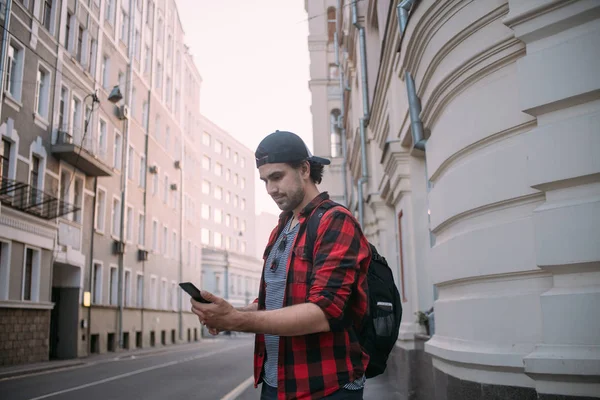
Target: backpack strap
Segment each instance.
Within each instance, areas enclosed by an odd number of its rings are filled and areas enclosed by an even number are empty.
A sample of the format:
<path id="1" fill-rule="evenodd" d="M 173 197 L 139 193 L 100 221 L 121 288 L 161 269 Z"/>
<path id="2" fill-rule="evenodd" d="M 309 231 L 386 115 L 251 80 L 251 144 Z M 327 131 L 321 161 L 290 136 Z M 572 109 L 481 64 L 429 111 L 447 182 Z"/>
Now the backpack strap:
<path id="1" fill-rule="evenodd" d="M 314 250 L 314 244 L 316 241 L 318 229 L 321 219 L 325 214 L 329 210 L 339 206 L 344 207 L 332 201 L 324 201 L 313 211 L 309 217 L 307 224 L 306 232 L 305 251 L 305 255 L 312 263 Z"/>

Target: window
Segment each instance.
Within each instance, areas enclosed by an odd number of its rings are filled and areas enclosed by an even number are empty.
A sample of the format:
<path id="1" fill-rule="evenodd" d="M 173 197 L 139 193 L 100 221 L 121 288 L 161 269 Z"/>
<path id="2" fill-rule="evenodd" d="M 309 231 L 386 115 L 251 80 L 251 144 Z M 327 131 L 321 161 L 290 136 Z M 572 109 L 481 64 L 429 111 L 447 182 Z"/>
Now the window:
<path id="1" fill-rule="evenodd" d="M 202 204 L 201 209 L 201 214 L 202 218 L 206 219 L 210 219 L 211 209 L 210 205 L 204 204 Z"/>
<path id="2" fill-rule="evenodd" d="M 144 154 L 140 154 L 139 174 L 138 179 L 138 183 L 139 187 L 144 188 L 146 187 L 146 158 Z"/>
<path id="3" fill-rule="evenodd" d="M 106 1 L 105 10 L 105 19 L 111 23 L 112 24 L 114 24 L 115 6 L 115 0 L 108 0 Z"/>
<path id="4" fill-rule="evenodd" d="M 331 157 L 341 157 L 342 155 L 341 130 L 338 124 L 338 120 L 340 115 L 340 109 L 333 109 L 330 114 L 330 151 Z"/>
<path id="5" fill-rule="evenodd" d="M 150 297 L 149 295 L 150 301 L 150 308 L 155 309 L 157 308 L 158 290 L 157 283 L 157 279 L 154 275 L 151 278 L 150 293 Z"/>
<path id="6" fill-rule="evenodd" d="M 89 48 L 89 52 L 87 61 L 88 67 L 87 65 L 87 70 L 90 74 L 95 75 L 96 60 L 97 48 L 97 42 L 93 37 L 90 41 Z"/>
<path id="7" fill-rule="evenodd" d="M 130 144 L 128 151 L 128 156 L 127 165 L 128 169 L 127 174 L 129 179 L 133 180 L 134 178 L 134 161 L 135 153 L 133 148 Z"/>
<path id="8" fill-rule="evenodd" d="M 73 19 L 73 15 L 68 11 L 67 13 L 66 24 L 65 34 L 64 43 L 64 47 L 69 51 L 71 51 L 71 46 L 72 44 L 70 40 L 71 38 L 71 24 Z"/>
<path id="9" fill-rule="evenodd" d="M 164 278 L 161 282 L 161 308 L 163 309 L 167 309 L 167 297 L 168 299 L 167 290 L 167 282 Z"/>
<path id="10" fill-rule="evenodd" d="M 214 197 L 218 200 L 222 200 L 223 195 L 223 191 L 222 187 L 218 187 L 218 185 L 215 189 L 214 193 Z"/>
<path id="11" fill-rule="evenodd" d="M 172 90 L 171 79 L 168 75 L 166 80 L 165 95 L 165 102 L 168 108 L 170 109 L 171 107 L 171 102 Z"/>
<path id="12" fill-rule="evenodd" d="M 118 301 L 118 272 L 117 267 L 111 267 L 110 270 L 110 275 L 109 279 L 110 279 L 109 285 L 110 291 L 110 299 L 109 304 L 112 305 L 117 305 Z"/>
<path id="13" fill-rule="evenodd" d="M 155 85 L 155 86 L 156 89 L 160 89 L 162 86 L 162 76 L 163 72 L 162 69 L 162 65 L 159 60 L 158 62 L 157 60 L 156 65 Z"/>
<path id="14" fill-rule="evenodd" d="M 177 234 L 174 230 L 172 233 L 172 245 L 173 259 L 177 260 L 178 258 L 178 247 Z"/>
<path id="15" fill-rule="evenodd" d="M 98 305 L 102 304 L 102 264 L 98 263 L 93 263 L 93 273 L 92 280 L 93 278 L 92 286 L 91 291 L 92 289 L 92 303 Z"/>
<path id="16" fill-rule="evenodd" d="M 80 25 L 78 29 L 77 44 L 76 49 L 76 53 L 75 55 L 77 60 L 81 65 L 82 63 L 83 59 L 83 47 L 84 31 L 83 26 Z"/>
<path id="17" fill-rule="evenodd" d="M 160 116 L 156 114 L 155 121 L 154 135 L 157 141 L 160 142 L 161 135 L 160 128 L 160 122 L 161 124 Z"/>
<path id="18" fill-rule="evenodd" d="M 82 215 L 81 210 L 83 206 L 83 188 L 84 184 L 82 179 L 76 178 L 74 182 L 74 195 L 73 202 L 74 206 L 79 208 L 79 210 L 73 213 L 72 216 L 73 221 L 78 223 L 82 223 Z"/>
<path id="19" fill-rule="evenodd" d="M 221 233 L 217 232 L 215 232 L 214 235 L 214 246 L 218 248 L 221 248 L 222 246 L 222 237 Z"/>
<path id="20" fill-rule="evenodd" d="M 122 138 L 121 133 L 115 130 L 115 135 L 113 153 L 113 168 L 119 170 L 121 169 L 122 157 Z"/>
<path id="21" fill-rule="evenodd" d="M 136 293 L 136 305 L 139 309 L 143 307 L 143 287 L 144 289 L 143 275 L 138 274 L 137 276 Z"/>
<path id="22" fill-rule="evenodd" d="M 227 204 L 229 204 L 231 199 L 231 192 L 229 191 L 227 191 L 225 196 L 225 200 Z"/>
<path id="23" fill-rule="evenodd" d="M 242 190 L 245 189 L 246 182 L 245 178 L 241 178 L 240 185 Z"/>
<path id="24" fill-rule="evenodd" d="M 211 184 L 209 181 L 205 180 L 203 180 L 202 185 L 202 193 L 205 194 L 209 195 L 211 191 Z"/>
<path id="25" fill-rule="evenodd" d="M 5 86 L 5 90 L 10 93 L 11 97 L 19 101 L 21 100 L 22 77 L 23 69 L 23 61 L 24 51 L 11 43 L 8 48 L 7 71 Z"/>
<path id="26" fill-rule="evenodd" d="M 169 150 L 171 138 L 170 135 L 170 127 L 167 126 L 165 132 L 165 148 L 168 153 Z"/>
<path id="27" fill-rule="evenodd" d="M 214 221 L 217 223 L 221 224 L 223 221 L 223 214 L 221 209 L 216 208 L 214 212 Z"/>
<path id="28" fill-rule="evenodd" d="M 40 164 L 40 159 L 37 155 L 32 155 L 30 173 L 30 177 L 29 182 L 32 188 L 32 195 L 37 196 L 37 189 L 44 189 L 41 187 Z"/>
<path id="29" fill-rule="evenodd" d="M 241 163 L 241 168 L 245 168 L 245 159 L 243 156 L 240 161 Z"/>
<path id="30" fill-rule="evenodd" d="M 334 34 L 336 31 L 336 9 L 333 7 L 329 7 L 327 10 L 327 22 L 328 40 L 329 42 L 333 42 L 334 38 Z"/>
<path id="31" fill-rule="evenodd" d="M 176 311 L 179 309 L 177 299 L 177 293 L 178 295 L 177 287 L 176 283 L 172 282 L 171 287 L 171 300 L 172 310 Z"/>
<path id="32" fill-rule="evenodd" d="M 203 134 L 202 141 L 203 145 L 208 146 L 210 146 L 211 142 L 211 136 L 209 133 L 205 132 Z"/>
<path id="33" fill-rule="evenodd" d="M 145 54 L 144 65 L 144 73 L 148 73 L 150 72 L 151 56 L 150 47 L 147 45 L 145 45 L 145 49 L 144 54 Z"/>
<path id="34" fill-rule="evenodd" d="M 141 57 L 141 42 L 140 37 L 141 39 L 140 32 L 140 31 L 137 27 L 134 32 L 134 55 L 135 59 L 139 62 Z"/>
<path id="35" fill-rule="evenodd" d="M 107 125 L 105 121 L 101 119 L 99 121 L 98 146 L 98 148 L 99 154 L 101 158 L 105 158 L 106 157 L 107 147 Z"/>
<path id="36" fill-rule="evenodd" d="M 130 307 L 131 305 L 131 271 L 125 269 L 124 274 L 124 280 L 123 284 L 124 286 L 123 290 L 124 290 L 123 296 L 124 304 L 125 307 Z"/>
<path id="37" fill-rule="evenodd" d="M 148 1 L 146 17 L 146 23 L 151 27 L 153 26 L 154 16 L 154 5 L 153 1 Z"/>
<path id="38" fill-rule="evenodd" d="M 121 203 L 119 199 L 117 198 L 113 198 L 111 219 L 112 223 L 112 228 L 111 232 L 113 236 L 118 237 L 119 237 L 120 233 L 120 229 L 121 207 Z"/>
<path id="39" fill-rule="evenodd" d="M 214 150 L 217 154 L 221 154 L 222 152 L 223 143 L 220 141 L 219 140 L 215 140 L 215 143 Z"/>
<path id="40" fill-rule="evenodd" d="M 39 289 L 40 283 L 39 281 L 41 256 L 40 251 L 27 247 L 25 249 L 25 257 L 23 269 L 22 288 L 22 301 L 32 301 L 36 302 L 39 301 Z"/>
<path id="41" fill-rule="evenodd" d="M 227 147 L 225 153 L 226 158 L 229 159 L 230 157 L 231 150 L 230 147 Z"/>
<path id="42" fill-rule="evenodd" d="M 143 246 L 145 245 L 145 215 L 141 213 L 138 216 L 138 245 Z"/>
<path id="43" fill-rule="evenodd" d="M 231 216 L 230 214 L 226 214 L 225 219 L 225 224 L 228 228 L 230 226 L 231 222 Z"/>
<path id="44" fill-rule="evenodd" d="M 240 207 L 242 211 L 244 211 L 246 207 L 246 200 L 242 198 L 241 200 Z"/>
<path id="45" fill-rule="evenodd" d="M 73 96 L 71 104 L 71 133 L 76 142 L 80 145 L 83 132 L 82 125 L 82 117 L 81 102 L 77 97 Z"/>
<path id="46" fill-rule="evenodd" d="M 210 232 L 208 229 L 204 228 L 202 228 L 201 231 L 201 240 L 202 244 L 206 245 L 210 245 Z"/>
<path id="47" fill-rule="evenodd" d="M 144 101 L 142 109 L 142 124 L 145 131 L 149 130 L 148 129 L 149 117 L 149 113 L 148 102 L 146 101 Z"/>
<path id="48" fill-rule="evenodd" d="M 152 223 L 152 250 L 155 252 L 159 251 L 158 250 L 158 223 L 155 219 Z"/>
<path id="49" fill-rule="evenodd" d="M 133 240 L 133 233 L 134 229 L 133 222 L 133 214 L 134 216 L 133 208 L 130 206 L 127 207 L 126 220 L 126 238 L 127 242 L 132 242 Z"/>
<path id="50" fill-rule="evenodd" d="M 168 202 L 168 196 L 169 184 L 169 180 L 168 176 L 165 175 L 164 177 L 163 196 L 163 201 L 166 205 Z"/>
<path id="51" fill-rule="evenodd" d="M 51 29 L 51 22 L 52 10 L 52 0 L 44 0 L 43 6 L 42 17 L 42 24 L 49 32 Z"/>
<path id="52" fill-rule="evenodd" d="M 203 169 L 208 170 L 210 170 L 211 166 L 211 161 L 210 157 L 209 157 L 205 155 L 204 157 L 203 155 L 203 159 L 202 163 Z"/>
<path id="53" fill-rule="evenodd" d="M 121 23 L 120 38 L 123 43 L 128 44 L 128 33 L 129 19 L 127 11 L 123 8 L 121 14 Z M 123 5 L 125 5 L 125 2 L 123 2 Z"/>
<path id="54" fill-rule="evenodd" d="M 241 231 L 244 232 L 246 231 L 246 220 L 242 220 L 241 225 Z"/>
<path id="55" fill-rule="evenodd" d="M 234 152 L 234 156 L 233 158 L 234 164 L 237 164 L 238 160 L 238 152 Z"/>
<path id="56" fill-rule="evenodd" d="M 236 185 L 238 185 L 239 176 L 236 172 L 236 174 L 234 174 L 234 179 L 233 181 L 234 185 L 238 186 Z"/>
<path id="57" fill-rule="evenodd" d="M 164 257 L 168 257 L 168 229 L 167 227 L 163 225 L 162 244 L 162 253 Z"/>
<path id="58" fill-rule="evenodd" d="M 109 89 L 109 60 L 108 56 L 104 55 L 102 59 L 101 68 L 101 84 L 104 89 Z"/>
<path id="59" fill-rule="evenodd" d="M 50 89 L 50 78 L 49 73 L 46 69 L 39 65 L 37 73 L 36 85 L 35 102 L 35 109 L 38 115 L 44 118 L 48 120 L 49 93 Z"/>
<path id="60" fill-rule="evenodd" d="M 60 191 L 60 197 L 63 202 L 69 202 L 70 200 L 70 173 L 67 171 L 63 170 L 61 173 L 60 186 L 61 184 Z"/>
<path id="61" fill-rule="evenodd" d="M 228 168 L 225 173 L 226 182 L 227 181 L 229 181 L 231 177 L 231 170 Z"/>
<path id="62" fill-rule="evenodd" d="M 218 176 L 222 176 L 222 171 L 223 167 L 222 164 L 217 162 L 215 165 L 214 173 Z"/>
<path id="63" fill-rule="evenodd" d="M 1 165 L 0 165 L 2 180 L 2 185 L 7 184 L 6 179 L 9 179 L 9 174 L 11 162 L 11 152 L 12 142 L 11 142 L 4 138 L 2 138 L 2 147 L 0 150 L 2 150 L 1 157 Z"/>
<path id="64" fill-rule="evenodd" d="M 154 173 L 152 177 L 152 181 L 153 185 L 152 194 L 153 196 L 157 195 L 158 191 L 159 182 L 157 181 L 159 180 L 158 173 Z"/>
<path id="65" fill-rule="evenodd" d="M 239 198 L 237 194 L 236 196 L 235 194 L 233 203 L 234 207 L 238 207 L 239 202 Z"/>
<path id="66" fill-rule="evenodd" d="M 105 225 L 106 200 L 106 192 L 98 187 L 96 203 L 96 220 L 95 227 L 99 232 L 104 233 Z"/>

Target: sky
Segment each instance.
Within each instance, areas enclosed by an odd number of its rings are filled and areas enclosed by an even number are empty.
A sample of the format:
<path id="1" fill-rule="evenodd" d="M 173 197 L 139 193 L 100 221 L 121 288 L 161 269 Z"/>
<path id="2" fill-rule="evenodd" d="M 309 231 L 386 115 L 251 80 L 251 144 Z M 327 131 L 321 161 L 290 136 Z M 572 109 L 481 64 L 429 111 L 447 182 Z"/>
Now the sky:
<path id="1" fill-rule="evenodd" d="M 200 95 L 200 112 L 229 133 L 254 152 L 261 139 L 275 130 L 288 130 L 298 134 L 312 150 L 312 123 L 310 109 L 308 36 L 308 22 L 303 0 L 236 0 L 228 1 L 206 0 L 176 0 L 185 35 L 185 42 L 189 47 L 203 80 Z M 278 215 L 280 211 L 266 192 L 264 185 L 255 172 L 256 212 L 267 212 Z"/>

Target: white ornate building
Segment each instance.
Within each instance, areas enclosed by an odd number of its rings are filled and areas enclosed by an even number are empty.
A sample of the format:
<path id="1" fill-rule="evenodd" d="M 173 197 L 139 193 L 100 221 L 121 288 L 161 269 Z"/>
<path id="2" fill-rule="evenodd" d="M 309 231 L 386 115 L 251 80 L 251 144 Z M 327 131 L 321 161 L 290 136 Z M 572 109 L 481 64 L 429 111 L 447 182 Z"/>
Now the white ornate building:
<path id="1" fill-rule="evenodd" d="M 325 0 L 305 2 L 309 17 L 313 130 L 316 155 L 335 157 L 323 187 L 355 211 L 368 237 L 389 260 L 402 294 L 404 313 L 394 366 L 398 367 L 395 385 L 402 398 L 447 399 L 486 398 L 574 398 L 599 396 L 600 388 L 600 116 L 600 1 L 488 0 L 468 1 L 364 0 L 359 2 Z M 414 314 L 434 307 L 435 329 L 428 336 Z M 339 115 L 339 125 L 330 117 Z"/>

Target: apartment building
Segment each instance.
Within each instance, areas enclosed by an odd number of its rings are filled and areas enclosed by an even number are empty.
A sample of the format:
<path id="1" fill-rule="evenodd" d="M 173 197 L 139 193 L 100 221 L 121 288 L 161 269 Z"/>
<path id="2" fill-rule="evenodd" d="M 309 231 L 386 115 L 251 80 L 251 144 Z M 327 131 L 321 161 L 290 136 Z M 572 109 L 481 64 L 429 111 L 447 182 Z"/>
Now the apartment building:
<path id="1" fill-rule="evenodd" d="M 0 122 L 2 167 L 0 191 L 0 342 L 2 346 L 1 365 L 83 356 L 93 353 L 198 340 L 198 319 L 189 312 L 188 299 L 178 288 L 178 281 L 200 281 L 202 243 L 200 209 L 203 189 L 196 176 L 202 157 L 199 108 L 201 79 L 185 40 L 175 1 L 133 0 L 7 1 L 9 13 L 2 23 L 8 37 L 2 48 L 4 66 Z M 253 195 L 247 194 L 246 207 L 253 209 Z"/>
<path id="2" fill-rule="evenodd" d="M 333 156 L 342 168 L 333 170 L 322 188 L 336 194 L 356 213 L 367 236 L 388 259 L 401 292 L 404 313 L 398 344 L 393 360 L 399 372 L 394 389 L 403 398 L 436 399 L 588 398 L 597 396 L 600 359 L 598 300 L 600 217 L 597 155 L 600 151 L 599 97 L 600 29 L 599 2 L 443 1 L 307 1 L 315 154 Z M 340 90 L 333 89 L 337 76 Z"/>
<path id="3" fill-rule="evenodd" d="M 197 169 L 197 183 L 201 185 L 202 201 L 199 205 L 202 224 L 200 234 L 203 247 L 202 258 L 202 284 L 204 288 L 227 299 L 235 306 L 245 305 L 257 298 L 263 259 L 255 257 L 256 239 L 253 229 L 257 223 L 255 211 L 255 169 L 253 152 L 207 118 L 201 117 L 199 127 L 201 138 L 201 164 Z"/>

